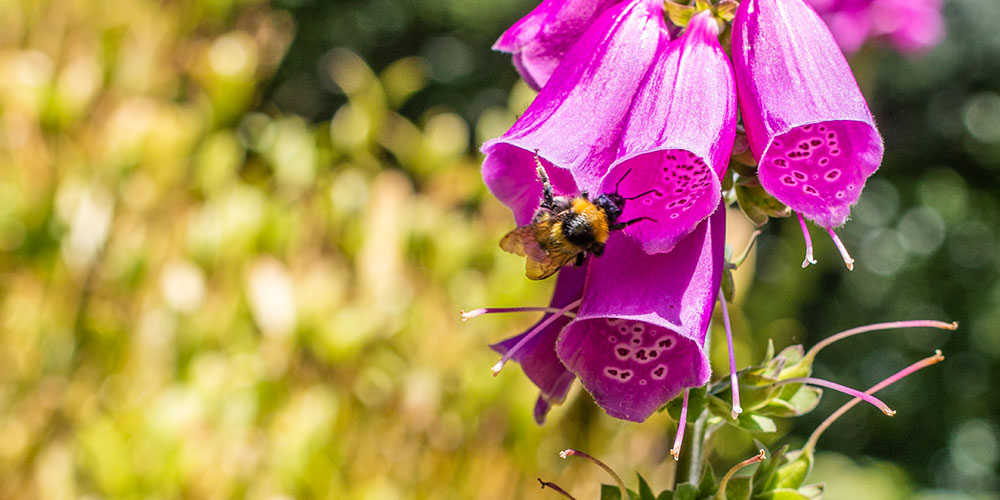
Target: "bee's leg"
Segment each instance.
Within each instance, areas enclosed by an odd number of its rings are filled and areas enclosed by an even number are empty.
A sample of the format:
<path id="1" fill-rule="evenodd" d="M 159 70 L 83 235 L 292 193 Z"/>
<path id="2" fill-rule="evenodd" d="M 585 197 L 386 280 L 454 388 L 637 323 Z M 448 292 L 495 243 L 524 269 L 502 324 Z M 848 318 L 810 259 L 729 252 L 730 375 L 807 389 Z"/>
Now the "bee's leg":
<path id="1" fill-rule="evenodd" d="M 583 265 L 586 256 L 586 252 L 581 252 L 577 254 L 575 262 L 575 267 L 579 267 Z"/>
<path id="2" fill-rule="evenodd" d="M 587 249 L 597 257 L 599 257 L 604 254 L 605 247 L 605 243 L 593 242 Z"/>
<path id="3" fill-rule="evenodd" d="M 589 200 L 589 195 L 588 191 L 585 190 L 580 193 L 580 196 L 586 200 Z"/>
<path id="4" fill-rule="evenodd" d="M 633 224 L 644 220 L 648 220 L 653 222 L 657 222 L 657 220 L 649 217 L 641 217 L 623 222 L 609 225 L 609 230 L 620 230 Z"/>
<path id="5" fill-rule="evenodd" d="M 536 164 L 536 173 L 543 186 L 542 200 L 540 204 L 540 207 L 555 211 L 556 209 L 552 186 L 539 157 L 538 150 L 534 150 L 534 160 Z"/>

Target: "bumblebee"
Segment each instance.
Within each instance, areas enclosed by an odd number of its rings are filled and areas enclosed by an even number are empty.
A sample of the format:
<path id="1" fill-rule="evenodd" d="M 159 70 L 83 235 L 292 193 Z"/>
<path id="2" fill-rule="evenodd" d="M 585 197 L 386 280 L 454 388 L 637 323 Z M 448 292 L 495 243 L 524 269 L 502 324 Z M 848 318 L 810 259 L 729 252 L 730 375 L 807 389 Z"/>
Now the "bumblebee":
<path id="1" fill-rule="evenodd" d="M 526 257 L 526 276 L 533 280 L 542 280 L 554 274 L 562 267 L 575 259 L 575 265 L 582 265 L 587 254 L 602 256 L 610 233 L 643 220 L 655 220 L 648 217 L 642 217 L 619 223 L 626 201 L 636 199 L 656 191 L 655 189 L 627 199 L 618 193 L 618 186 L 632 170 L 627 171 L 616 184 L 614 193 L 603 193 L 591 201 L 586 190 L 573 198 L 554 196 L 552 187 L 536 150 L 535 155 L 536 172 L 543 186 L 542 198 L 530 224 L 518 227 L 507 234 L 500 242 L 500 248 L 507 252 Z"/>

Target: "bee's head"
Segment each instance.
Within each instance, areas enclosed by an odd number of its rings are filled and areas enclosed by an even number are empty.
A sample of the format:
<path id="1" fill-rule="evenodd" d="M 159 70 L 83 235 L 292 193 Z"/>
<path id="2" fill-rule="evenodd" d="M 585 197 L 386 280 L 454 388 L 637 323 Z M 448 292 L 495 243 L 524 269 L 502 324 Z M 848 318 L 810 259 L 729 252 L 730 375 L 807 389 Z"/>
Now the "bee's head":
<path id="1" fill-rule="evenodd" d="M 616 183 L 614 192 L 600 195 L 593 203 L 603 209 L 607 216 L 609 224 L 614 224 L 621 215 L 623 211 L 626 201 L 636 199 L 656 191 L 655 189 L 650 190 L 636 196 L 626 198 L 619 194 L 619 187 L 622 181 L 630 174 L 632 169 L 630 167 Z"/>
<path id="2" fill-rule="evenodd" d="M 602 194 L 592 202 L 604 211 L 608 219 L 608 224 L 614 224 L 621 215 L 623 211 L 626 199 L 617 193 L 610 193 Z"/>

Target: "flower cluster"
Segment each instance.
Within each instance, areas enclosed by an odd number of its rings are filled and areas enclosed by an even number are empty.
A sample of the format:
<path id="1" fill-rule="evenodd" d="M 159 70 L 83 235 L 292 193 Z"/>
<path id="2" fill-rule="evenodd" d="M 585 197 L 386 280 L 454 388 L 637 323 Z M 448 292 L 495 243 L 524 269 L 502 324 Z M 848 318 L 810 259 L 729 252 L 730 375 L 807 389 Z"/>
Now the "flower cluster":
<path id="1" fill-rule="evenodd" d="M 662 0 L 546 0 L 500 38 L 495 48 L 513 53 L 515 65 L 528 83 L 540 90 L 536 98 L 507 133 L 484 144 L 483 178 L 492 193 L 512 210 L 518 225 L 530 224 L 544 191 L 536 173 L 536 157 L 557 195 L 574 196 L 580 192 L 633 194 L 652 192 L 625 204 L 623 218 L 644 220 L 610 235 L 604 255 L 561 270 L 548 316 L 529 331 L 492 346 L 504 356 L 494 368 L 495 374 L 512 358 L 541 389 L 535 415 L 540 423 L 551 405 L 561 402 L 576 377 L 603 408 L 617 418 L 641 422 L 685 389 L 706 385 L 711 372 L 703 344 L 726 264 L 724 256 L 725 206 L 723 187 L 734 175 L 727 171 L 737 135 L 743 137 L 759 167 L 745 176 L 794 212 L 829 231 L 849 267 L 852 261 L 832 230 L 845 222 L 867 179 L 881 163 L 883 147 L 868 106 L 843 55 L 823 21 L 804 0 L 743 0 L 737 9 L 731 0 L 716 5 L 698 0 L 678 26 L 667 27 Z M 739 413 L 738 393 L 734 383 L 733 412 Z M 731 43 L 731 58 L 720 42 L 720 36 Z"/>
<path id="2" fill-rule="evenodd" d="M 944 35 L 945 27 L 941 12 L 943 4 L 942 0 L 808 0 L 825 21 L 842 49 L 849 54 L 858 51 L 867 40 L 873 38 L 885 39 L 899 51 L 910 54 L 921 53 L 931 48 L 941 41 Z"/>

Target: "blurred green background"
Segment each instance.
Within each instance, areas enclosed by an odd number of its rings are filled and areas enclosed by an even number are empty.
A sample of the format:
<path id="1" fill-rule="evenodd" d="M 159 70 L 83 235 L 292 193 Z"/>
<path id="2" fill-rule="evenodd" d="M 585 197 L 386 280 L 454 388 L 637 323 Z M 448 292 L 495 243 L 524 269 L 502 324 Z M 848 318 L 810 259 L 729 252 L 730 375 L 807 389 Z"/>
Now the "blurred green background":
<path id="1" fill-rule="evenodd" d="M 668 487 L 673 424 L 661 414 L 640 425 L 608 419 L 578 387 L 542 428 L 530 418 L 536 391 L 515 366 L 491 378 L 496 355 L 485 346 L 533 323 L 531 315 L 459 320 L 461 308 L 545 304 L 552 284 L 525 281 L 522 262 L 495 247 L 513 218 L 484 188 L 479 177 L 478 144 L 503 132 L 533 97 L 503 56 L 488 49 L 500 32 L 534 6 L 529 0 L 274 0 L 2 0 L 0 15 L 0 498 L 163 498 L 508 499 L 557 497 L 538 488 L 535 476 L 558 482 L 580 498 L 593 498 L 603 477 L 589 463 L 559 460 L 557 451 L 571 446 L 597 455 L 624 474 L 639 470 L 656 488 Z M 958 332 L 900 331 L 854 338 L 823 351 L 817 374 L 862 388 L 941 347 L 949 359 L 879 394 L 900 413 L 890 420 L 871 408 L 855 409 L 824 436 L 814 479 L 828 481 L 828 499 L 996 499 L 1000 482 L 1000 280 L 1000 29 L 995 0 L 948 0 L 949 37 L 928 55 L 908 60 L 873 44 L 852 61 L 886 139 L 886 158 L 841 235 L 859 262 L 849 274 L 826 238 L 817 238 L 819 266 L 799 269 L 803 249 L 795 220 L 772 221 L 761 238 L 754 272 L 743 275 L 735 322 L 739 365 L 758 360 L 767 341 L 810 344 L 836 331 L 869 322 L 921 318 L 961 321 Z M 830 393 L 818 410 L 767 439 L 797 443 L 845 398 Z M 723 434 L 715 450 L 722 465 L 751 453 L 748 435 Z M 724 341 L 715 341 L 712 357 L 725 374 Z M 734 246 L 741 248 L 747 228 L 733 224 Z"/>

